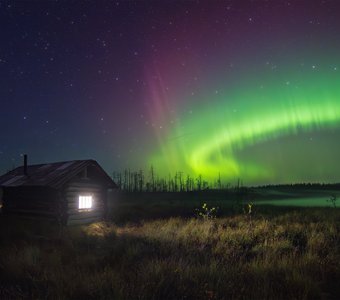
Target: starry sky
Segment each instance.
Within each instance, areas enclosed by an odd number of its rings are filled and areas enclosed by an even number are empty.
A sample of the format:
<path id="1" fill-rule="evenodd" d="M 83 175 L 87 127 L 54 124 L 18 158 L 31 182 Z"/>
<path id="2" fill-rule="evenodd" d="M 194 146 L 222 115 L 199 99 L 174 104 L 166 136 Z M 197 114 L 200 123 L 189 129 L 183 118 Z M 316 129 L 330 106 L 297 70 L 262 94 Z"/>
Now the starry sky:
<path id="1" fill-rule="evenodd" d="M 0 124 L 1 128 L 0 157 L 0 174 L 22 164 L 22 154 L 27 153 L 31 164 L 78 159 L 96 159 L 109 174 L 126 168 L 148 170 L 152 164 L 159 176 L 173 175 L 177 171 L 211 180 L 220 175 L 224 181 L 233 183 L 240 177 L 246 185 L 304 182 L 340 182 L 339 148 L 340 144 L 340 1 L 67 1 L 0 1 Z"/>

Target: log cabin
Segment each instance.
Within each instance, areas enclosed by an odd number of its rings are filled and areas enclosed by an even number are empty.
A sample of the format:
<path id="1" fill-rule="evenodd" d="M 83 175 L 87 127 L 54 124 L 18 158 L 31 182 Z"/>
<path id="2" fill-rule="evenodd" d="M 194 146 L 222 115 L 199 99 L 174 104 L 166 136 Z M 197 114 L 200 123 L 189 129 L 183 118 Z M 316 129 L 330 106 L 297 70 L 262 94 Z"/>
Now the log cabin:
<path id="1" fill-rule="evenodd" d="M 103 219 L 107 213 L 107 197 L 108 191 L 118 188 L 113 181 L 95 160 L 79 160 L 33 165 L 27 165 L 27 157 L 25 154 L 24 159 L 24 165 L 9 172 L 0 177 L 0 186 L 2 190 L 2 214 L 22 215 L 34 217 L 43 217 L 56 220 L 60 223 L 66 225 L 86 224 Z"/>

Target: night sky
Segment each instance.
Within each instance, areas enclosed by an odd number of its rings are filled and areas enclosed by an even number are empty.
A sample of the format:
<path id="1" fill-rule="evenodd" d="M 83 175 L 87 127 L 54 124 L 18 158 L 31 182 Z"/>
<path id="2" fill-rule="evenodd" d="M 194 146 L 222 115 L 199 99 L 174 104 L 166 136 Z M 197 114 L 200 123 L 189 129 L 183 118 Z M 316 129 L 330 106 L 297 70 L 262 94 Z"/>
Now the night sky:
<path id="1" fill-rule="evenodd" d="M 232 183 L 241 178 L 245 184 L 258 184 L 304 182 L 340 182 L 340 1 L 75 1 L 0 1 L 0 127 L 0 174 L 22 164 L 22 154 L 27 153 L 31 164 L 80 159 L 96 159 L 109 174 L 127 168 L 148 170 L 152 164 L 159 176 L 167 176 L 179 171 L 211 180 L 220 174 L 223 179 Z"/>

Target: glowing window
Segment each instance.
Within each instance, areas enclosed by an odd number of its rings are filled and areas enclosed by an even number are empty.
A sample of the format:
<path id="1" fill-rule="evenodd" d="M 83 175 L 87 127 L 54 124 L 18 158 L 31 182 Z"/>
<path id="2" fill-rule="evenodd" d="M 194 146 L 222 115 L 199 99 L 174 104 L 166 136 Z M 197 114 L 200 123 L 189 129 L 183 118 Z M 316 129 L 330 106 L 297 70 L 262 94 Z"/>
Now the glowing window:
<path id="1" fill-rule="evenodd" d="M 88 196 L 84 196 L 80 195 L 79 198 L 79 209 L 88 209 L 92 208 L 92 196 L 86 195 Z"/>

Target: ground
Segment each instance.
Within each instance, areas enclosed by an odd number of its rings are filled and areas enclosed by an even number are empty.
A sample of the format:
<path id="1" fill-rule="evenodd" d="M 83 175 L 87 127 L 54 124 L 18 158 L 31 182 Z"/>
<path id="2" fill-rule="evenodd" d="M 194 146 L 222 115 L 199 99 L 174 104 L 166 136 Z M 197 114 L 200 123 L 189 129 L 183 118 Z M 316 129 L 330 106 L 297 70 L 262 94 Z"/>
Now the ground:
<path id="1" fill-rule="evenodd" d="M 337 299 L 340 295 L 338 283 L 340 279 L 340 210 L 332 207 L 316 208 L 285 208 L 274 206 L 263 206 L 254 204 L 252 215 L 241 207 L 224 214 L 221 210 L 215 219 L 196 217 L 194 207 L 199 208 L 203 204 L 199 198 L 196 202 L 164 201 L 159 203 L 142 201 L 118 202 L 113 205 L 116 210 L 107 221 L 82 226 L 60 227 L 52 223 L 1 216 L 0 273 L 0 299 L 12 298 L 111 299 L 313 299 Z M 210 201 L 206 204 L 210 209 L 215 204 Z M 227 210 L 228 204 L 221 209 Z"/>

